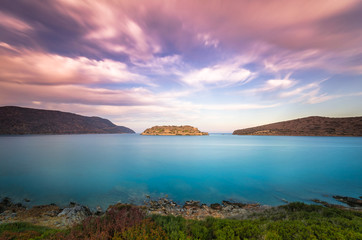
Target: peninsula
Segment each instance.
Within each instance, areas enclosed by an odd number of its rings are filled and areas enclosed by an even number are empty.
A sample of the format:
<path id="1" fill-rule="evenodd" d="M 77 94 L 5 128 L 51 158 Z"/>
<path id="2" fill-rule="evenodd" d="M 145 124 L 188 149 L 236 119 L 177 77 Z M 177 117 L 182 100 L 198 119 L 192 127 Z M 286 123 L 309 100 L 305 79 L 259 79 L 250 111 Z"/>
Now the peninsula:
<path id="1" fill-rule="evenodd" d="M 35 134 L 80 134 L 103 133 L 135 133 L 133 130 L 123 126 L 117 126 L 110 121 L 99 117 L 88 117 L 79 115 L 72 113 L 50 110 L 46 110 L 9 106 L 0 107 L 0 135 L 12 135 Z"/>
<path id="2" fill-rule="evenodd" d="M 269 135 L 292 136 L 362 136 L 362 117 L 331 118 L 327 117 L 312 116 L 293 120 L 274 123 L 250 128 L 235 130 L 232 135 Z"/>
<path id="3" fill-rule="evenodd" d="M 141 135 L 174 135 L 191 136 L 195 136 L 208 135 L 208 133 L 199 131 L 197 128 L 191 126 L 185 125 L 187 126 L 155 126 L 151 128 L 146 129 Z"/>

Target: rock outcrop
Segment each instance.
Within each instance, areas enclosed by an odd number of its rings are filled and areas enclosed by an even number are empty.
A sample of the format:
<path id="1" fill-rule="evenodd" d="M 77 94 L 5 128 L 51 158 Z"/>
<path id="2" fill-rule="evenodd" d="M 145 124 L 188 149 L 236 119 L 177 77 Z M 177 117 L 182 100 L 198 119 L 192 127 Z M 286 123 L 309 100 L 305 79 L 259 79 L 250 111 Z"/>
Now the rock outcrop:
<path id="1" fill-rule="evenodd" d="M 323 117 L 309 117 L 292 120 L 280 122 L 261 126 L 237 130 L 233 131 L 233 135 L 269 135 L 292 136 L 362 136 L 362 117 L 333 118 Z"/>
<path id="2" fill-rule="evenodd" d="M 195 136 L 208 135 L 208 133 L 199 131 L 197 128 L 191 126 L 185 125 L 187 126 L 155 126 L 151 128 L 146 129 L 141 135 L 172 135 L 191 136 Z"/>
<path id="3" fill-rule="evenodd" d="M 348 205 L 352 207 L 362 207 L 362 200 L 355 198 L 345 196 L 341 196 L 335 195 L 337 196 L 333 196 L 333 198 L 340 202 L 346 203 Z"/>
<path id="4" fill-rule="evenodd" d="M 183 206 L 178 205 L 173 201 L 169 199 L 165 198 L 161 198 L 157 200 L 151 200 L 145 204 L 149 214 L 171 215 L 176 216 L 181 216 L 187 219 L 204 219 L 208 217 L 225 218 L 233 218 L 244 219 L 253 214 L 258 212 L 262 212 L 271 208 L 270 206 L 263 206 L 259 204 L 247 204 L 227 201 L 223 201 L 222 204 L 214 203 L 209 206 L 205 204 L 200 203 L 200 201 L 193 201 L 195 200 L 186 201 Z"/>
<path id="5" fill-rule="evenodd" d="M 92 213 L 89 209 L 88 207 L 81 205 L 76 205 L 76 206 L 65 208 L 56 216 L 60 217 L 64 216 L 65 217 L 64 222 L 65 220 L 65 225 L 72 225 L 78 223 L 79 223 L 86 218 L 92 215 Z"/>
<path id="6" fill-rule="evenodd" d="M 134 131 L 126 127 L 115 125 L 109 120 L 98 117 L 87 117 L 71 113 L 49 110 L 45 110 L 8 106 L 4 107 L 0 107 L 0 135 L 11 135 L 34 134 L 77 134 L 100 133 L 135 133 Z"/>
<path id="7" fill-rule="evenodd" d="M 93 214 L 88 207 L 71 202 L 66 208 L 62 208 L 54 204 L 33 206 L 29 209 L 20 203 L 14 203 L 8 198 L 4 198 L 0 203 L 0 224 L 4 223 L 21 222 L 26 222 L 31 223 L 37 225 L 50 227 L 55 228 L 66 228 L 72 226 L 81 222 L 90 216 L 95 215 L 103 215 L 98 210 Z"/>

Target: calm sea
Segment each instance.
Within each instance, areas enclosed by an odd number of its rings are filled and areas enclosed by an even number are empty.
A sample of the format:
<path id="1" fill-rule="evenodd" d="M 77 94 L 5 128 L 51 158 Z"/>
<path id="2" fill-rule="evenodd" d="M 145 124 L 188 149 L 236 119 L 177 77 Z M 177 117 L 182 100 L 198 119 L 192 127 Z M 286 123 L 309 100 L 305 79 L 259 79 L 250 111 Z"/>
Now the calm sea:
<path id="1" fill-rule="evenodd" d="M 54 203 L 64 205 L 73 201 L 93 207 L 100 205 L 104 207 L 117 202 L 142 203 L 148 194 L 153 198 L 167 196 L 180 203 L 186 200 L 199 200 L 205 203 L 219 202 L 229 200 L 275 205 L 283 204 L 283 200 L 309 202 L 314 198 L 334 202 L 331 195 L 341 195 L 357 197 L 362 195 L 362 137 L 295 137 L 273 136 L 235 136 L 228 134 L 212 134 L 208 136 L 143 136 L 132 134 L 108 135 L 66 135 L 0 136 L 0 197 L 8 196 L 18 202 L 26 198 L 31 200 L 30 205 Z"/>

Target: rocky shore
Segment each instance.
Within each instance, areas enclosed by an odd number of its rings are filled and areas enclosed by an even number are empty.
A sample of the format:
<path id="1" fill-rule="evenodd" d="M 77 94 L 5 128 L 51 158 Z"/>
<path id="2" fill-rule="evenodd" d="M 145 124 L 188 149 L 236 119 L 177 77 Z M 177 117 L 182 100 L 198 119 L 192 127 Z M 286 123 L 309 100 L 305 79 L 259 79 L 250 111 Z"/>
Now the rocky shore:
<path id="1" fill-rule="evenodd" d="M 71 202 L 66 207 L 61 207 L 54 204 L 35 206 L 27 208 L 20 203 L 14 203 L 8 198 L 4 198 L 0 203 L 0 224 L 4 223 L 21 222 L 27 222 L 36 225 L 49 227 L 59 229 L 65 229 L 83 221 L 90 216 L 101 216 L 114 207 L 121 203 L 111 206 L 104 212 L 99 206 L 93 212 L 86 206 Z M 249 204 L 227 201 L 222 201 L 222 203 L 216 203 L 208 205 L 204 204 L 199 201 L 190 200 L 181 205 L 166 197 L 153 200 L 148 197 L 141 207 L 149 215 L 167 215 L 180 216 L 186 219 L 194 219 L 201 220 L 209 217 L 235 219 L 249 219 L 256 214 L 261 214 L 266 211 L 276 208 L 269 206 L 257 204 Z M 316 203 L 324 205 L 325 207 L 358 211 L 362 211 L 362 195 L 359 199 L 350 197 L 340 196 L 333 196 L 333 198 L 347 205 L 332 204 L 316 199 L 311 200 Z"/>
<path id="2" fill-rule="evenodd" d="M 204 219 L 208 217 L 223 218 L 230 218 L 245 219 L 252 214 L 258 212 L 262 212 L 273 207 L 257 204 L 246 204 L 227 201 L 224 201 L 220 204 L 216 203 L 209 205 L 204 204 L 199 201 L 195 201 L 191 200 L 185 202 L 182 206 L 177 204 L 173 201 L 166 198 L 161 198 L 158 200 L 152 200 L 146 203 L 146 207 L 149 214 L 170 215 L 177 216 L 181 216 L 187 219 Z"/>
<path id="3" fill-rule="evenodd" d="M 34 206 L 30 208 L 26 208 L 25 206 L 20 203 L 14 203 L 8 198 L 4 198 L 0 203 L 0 223 L 25 222 L 31 223 L 35 225 L 44 226 L 48 227 L 61 229 L 66 228 L 80 222 L 86 218 L 93 215 L 100 214 L 100 212 L 91 212 L 89 208 L 85 206 L 70 202 L 68 206 L 62 208 L 54 204 Z"/>

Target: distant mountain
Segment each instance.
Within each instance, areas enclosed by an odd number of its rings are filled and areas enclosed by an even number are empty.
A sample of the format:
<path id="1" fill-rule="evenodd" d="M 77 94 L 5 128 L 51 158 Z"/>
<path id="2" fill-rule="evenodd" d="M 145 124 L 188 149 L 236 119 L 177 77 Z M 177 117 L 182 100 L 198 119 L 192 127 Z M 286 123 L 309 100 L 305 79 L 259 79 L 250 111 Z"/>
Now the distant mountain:
<path id="1" fill-rule="evenodd" d="M 357 117 L 335 118 L 312 116 L 314 117 L 309 117 L 286 121 L 269 124 L 250 128 L 235 130 L 232 135 L 275 135 L 298 136 L 362 136 L 362 117 Z"/>
<path id="2" fill-rule="evenodd" d="M 100 133 L 135 133 L 134 131 L 126 127 L 115 125 L 109 120 L 98 117 L 87 117 L 71 113 L 49 110 L 44 110 L 10 106 L 3 107 L 0 107 L 0 134 L 3 135 L 37 134 L 77 134 Z"/>
<path id="3" fill-rule="evenodd" d="M 186 126 L 155 126 L 151 128 L 146 129 L 141 135 L 181 135 L 185 136 L 204 135 L 208 135 L 208 133 L 199 131 L 197 128 L 190 126 Z"/>

